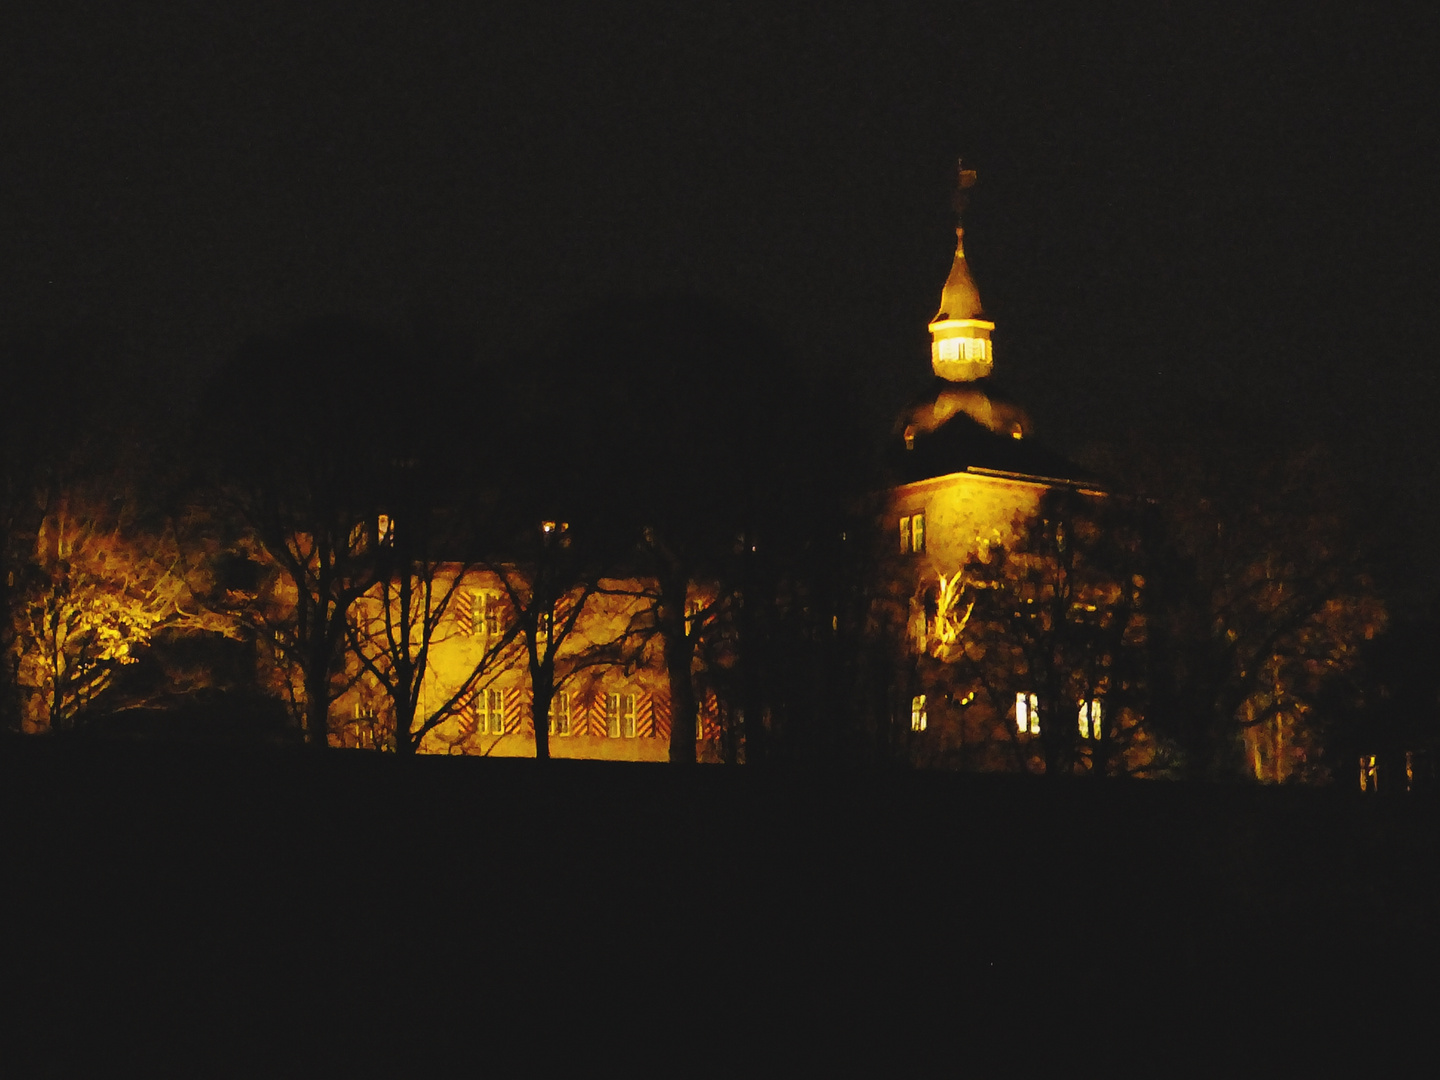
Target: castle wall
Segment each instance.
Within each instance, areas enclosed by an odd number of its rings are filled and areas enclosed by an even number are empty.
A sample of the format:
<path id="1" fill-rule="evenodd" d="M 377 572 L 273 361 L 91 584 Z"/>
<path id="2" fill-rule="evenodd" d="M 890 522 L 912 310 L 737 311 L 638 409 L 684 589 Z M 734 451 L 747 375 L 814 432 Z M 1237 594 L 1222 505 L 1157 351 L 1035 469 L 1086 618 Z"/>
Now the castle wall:
<path id="1" fill-rule="evenodd" d="M 659 638 L 646 623 L 653 591 L 641 580 L 604 581 L 602 592 L 586 596 L 580 616 L 556 652 L 556 673 L 563 677 L 555 706 L 561 718 L 548 739 L 552 757 L 639 761 L 668 761 L 671 726 L 669 682 Z M 514 615 L 503 581 L 492 571 L 470 570 L 461 583 L 432 642 L 416 723 L 446 705 L 478 667 L 482 669 L 457 713 L 426 733 L 420 753 L 532 758 L 536 751 L 528 654 L 524 636 L 514 632 Z M 355 686 L 336 702 L 341 729 L 332 737 L 341 745 L 368 747 L 383 744 L 387 736 L 389 701 L 370 675 L 355 670 Z M 717 758 L 722 710 L 712 695 L 700 694 L 700 757 Z M 384 617 L 374 597 L 360 600 L 361 619 Z M 557 605 L 556 623 L 562 625 L 567 602 Z M 436 592 L 452 581 L 442 577 Z"/>

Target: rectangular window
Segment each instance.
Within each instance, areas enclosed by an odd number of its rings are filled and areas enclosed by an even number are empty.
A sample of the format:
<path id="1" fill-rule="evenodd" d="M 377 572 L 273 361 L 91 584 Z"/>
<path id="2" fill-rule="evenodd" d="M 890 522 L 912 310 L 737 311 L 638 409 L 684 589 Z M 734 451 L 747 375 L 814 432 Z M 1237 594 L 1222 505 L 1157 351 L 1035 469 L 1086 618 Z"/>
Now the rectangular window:
<path id="1" fill-rule="evenodd" d="M 606 694 L 605 704 L 606 716 L 606 735 L 611 738 L 635 738 L 637 729 L 636 695 L 631 693 Z"/>
<path id="2" fill-rule="evenodd" d="M 926 695 L 922 694 L 912 697 L 911 730 L 918 732 L 925 731 L 927 727 Z"/>
<path id="3" fill-rule="evenodd" d="M 503 607 L 499 594 L 492 591 L 474 591 L 472 595 L 472 630 L 476 637 L 489 637 L 492 644 L 498 641 L 504 630 Z"/>
<path id="4" fill-rule="evenodd" d="M 917 513 L 911 518 L 912 528 L 912 550 L 916 553 L 924 553 L 926 549 L 925 518 L 924 513 Z"/>
<path id="5" fill-rule="evenodd" d="M 1040 731 L 1040 713 L 1037 695 L 1033 693 L 1019 692 L 1016 696 L 1015 712 L 1018 734 L 1038 735 Z"/>
<path id="6" fill-rule="evenodd" d="M 949 338 L 938 341 L 938 354 L 941 361 L 957 361 L 960 356 L 960 338 Z"/>
<path id="7" fill-rule="evenodd" d="M 899 520 L 900 554 L 907 554 L 910 552 L 911 536 L 911 520 L 909 516 L 903 516 Z"/>
<path id="8" fill-rule="evenodd" d="M 1101 739 L 1102 733 L 1103 703 L 1101 699 L 1096 698 L 1089 701 L 1080 703 L 1078 723 L 1079 734 L 1082 739 Z"/>
<path id="9" fill-rule="evenodd" d="M 1359 782 L 1361 791 L 1378 791 L 1378 776 L 1376 755 L 1371 754 L 1367 755 L 1363 754 L 1359 756 Z"/>
<path id="10" fill-rule="evenodd" d="M 475 729 L 478 733 L 499 735 L 505 733 L 504 720 L 504 697 L 502 689 L 476 690 L 473 697 L 473 706 L 475 717 Z"/>
<path id="11" fill-rule="evenodd" d="M 556 692 L 551 700 L 549 711 L 549 731 L 551 735 L 568 736 L 571 732 L 571 704 L 569 692 Z"/>

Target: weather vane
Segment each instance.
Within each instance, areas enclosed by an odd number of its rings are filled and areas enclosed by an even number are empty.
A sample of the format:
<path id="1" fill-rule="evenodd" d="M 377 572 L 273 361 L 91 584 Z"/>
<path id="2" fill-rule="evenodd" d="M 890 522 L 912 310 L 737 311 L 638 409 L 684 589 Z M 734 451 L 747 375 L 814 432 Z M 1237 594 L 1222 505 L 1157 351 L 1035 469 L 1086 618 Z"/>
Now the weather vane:
<path id="1" fill-rule="evenodd" d="M 957 215 L 962 217 L 968 201 L 968 190 L 976 184 L 977 173 L 972 169 L 966 169 L 963 164 L 963 159 L 957 159 L 958 180 L 957 185 L 953 198 L 953 205 Z"/>

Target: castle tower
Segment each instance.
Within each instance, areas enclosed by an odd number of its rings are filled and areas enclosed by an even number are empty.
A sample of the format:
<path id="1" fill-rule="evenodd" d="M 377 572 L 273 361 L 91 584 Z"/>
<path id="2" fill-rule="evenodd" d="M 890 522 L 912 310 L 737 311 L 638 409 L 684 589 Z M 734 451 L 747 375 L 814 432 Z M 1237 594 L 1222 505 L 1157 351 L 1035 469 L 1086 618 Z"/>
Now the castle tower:
<path id="1" fill-rule="evenodd" d="M 951 270 L 944 286 L 939 310 L 929 326 L 932 337 L 932 365 L 936 375 L 953 382 L 969 382 L 991 374 L 993 363 L 991 336 L 995 324 L 985 319 L 977 288 L 970 274 L 963 244 L 963 217 L 968 190 L 976 182 L 976 173 L 960 164 L 954 203 L 957 214 L 957 245 Z"/>

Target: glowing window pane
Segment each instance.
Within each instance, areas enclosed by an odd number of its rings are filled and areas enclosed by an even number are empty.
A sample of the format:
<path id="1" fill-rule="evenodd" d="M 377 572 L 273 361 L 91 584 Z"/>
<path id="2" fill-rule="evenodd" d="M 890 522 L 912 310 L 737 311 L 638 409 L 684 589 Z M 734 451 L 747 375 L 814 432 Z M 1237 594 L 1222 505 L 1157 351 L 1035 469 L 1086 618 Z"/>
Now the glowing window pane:
<path id="1" fill-rule="evenodd" d="M 475 730 L 483 734 L 504 734 L 504 705 L 503 690 L 480 690 L 475 692 L 473 699 L 473 707 L 475 719 Z"/>
<path id="2" fill-rule="evenodd" d="M 472 594 L 472 614 L 471 629 L 476 636 L 488 635 L 497 638 L 503 630 L 503 611 L 499 595 L 493 592 L 479 591 Z"/>
<path id="3" fill-rule="evenodd" d="M 899 518 L 900 548 L 901 554 L 906 554 L 910 552 L 911 534 L 910 527 L 911 523 L 911 519 L 907 516 Z"/>
<path id="4" fill-rule="evenodd" d="M 955 361 L 960 358 L 961 338 L 950 338 L 938 342 L 938 356 L 943 361 Z"/>
<path id="5" fill-rule="evenodd" d="M 571 707 L 570 694 L 566 692 L 558 692 L 552 698 L 549 711 L 549 730 L 552 735 L 570 735 Z"/>
<path id="6" fill-rule="evenodd" d="M 912 705 L 911 726 L 913 731 L 924 731 L 927 727 L 926 695 L 922 694 L 912 698 Z"/>
<path id="7" fill-rule="evenodd" d="M 1376 755 L 1363 755 L 1359 757 L 1360 768 L 1359 781 L 1361 791 L 1378 791 L 1378 777 Z"/>
<path id="8" fill-rule="evenodd" d="M 1021 734 L 1039 735 L 1040 725 L 1038 695 L 1033 693 L 1019 692 L 1016 696 L 1015 712 L 1016 716 L 1017 731 Z"/>
<path id="9" fill-rule="evenodd" d="M 912 550 L 917 553 L 923 553 L 926 549 L 925 524 L 925 515 L 921 513 L 913 516 L 911 520 L 912 526 Z"/>
<path id="10" fill-rule="evenodd" d="M 1102 734 L 1103 702 L 1099 699 L 1093 699 L 1087 702 L 1080 702 L 1078 726 L 1080 737 L 1087 739 L 1100 739 Z"/>
<path id="11" fill-rule="evenodd" d="M 636 734 L 636 698 L 634 694 L 623 694 L 615 693 L 606 695 L 605 700 L 606 724 L 606 736 L 612 738 L 634 738 Z"/>

